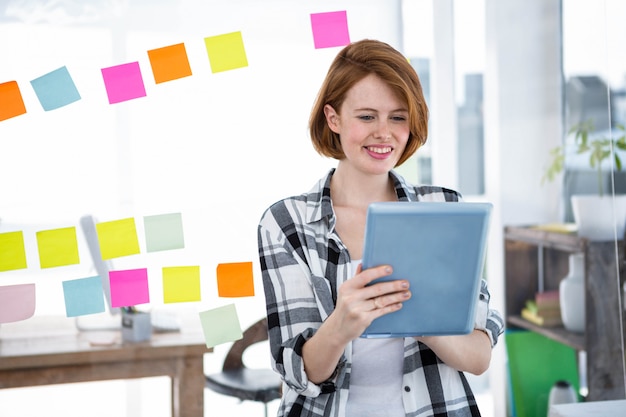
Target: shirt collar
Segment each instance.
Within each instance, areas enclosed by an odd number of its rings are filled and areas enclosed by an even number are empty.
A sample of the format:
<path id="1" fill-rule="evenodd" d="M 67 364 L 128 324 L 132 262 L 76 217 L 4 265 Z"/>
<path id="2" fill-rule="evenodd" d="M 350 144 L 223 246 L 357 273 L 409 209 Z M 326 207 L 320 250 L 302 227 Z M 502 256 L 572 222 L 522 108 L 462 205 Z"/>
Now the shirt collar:
<path id="1" fill-rule="evenodd" d="M 328 218 L 330 228 L 334 229 L 335 217 L 330 192 L 330 184 L 332 176 L 336 170 L 333 167 L 325 176 L 320 179 L 306 195 L 306 203 L 307 207 L 306 218 L 307 223 L 311 223 L 319 221 L 324 218 Z M 405 179 L 394 171 L 390 171 L 390 175 L 394 183 L 394 187 L 399 201 L 416 201 L 417 197 L 414 188 L 407 183 Z"/>

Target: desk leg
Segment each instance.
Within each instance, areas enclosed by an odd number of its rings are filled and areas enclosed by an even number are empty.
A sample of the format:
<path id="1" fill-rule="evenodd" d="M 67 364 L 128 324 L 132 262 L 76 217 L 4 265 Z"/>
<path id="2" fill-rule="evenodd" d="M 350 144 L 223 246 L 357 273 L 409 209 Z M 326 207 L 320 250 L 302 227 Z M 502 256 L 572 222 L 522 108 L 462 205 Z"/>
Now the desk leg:
<path id="1" fill-rule="evenodd" d="M 203 365 L 203 356 L 198 357 L 187 357 L 179 361 L 177 368 L 177 373 L 172 378 L 172 417 L 204 417 L 204 395 L 205 381 Z"/>

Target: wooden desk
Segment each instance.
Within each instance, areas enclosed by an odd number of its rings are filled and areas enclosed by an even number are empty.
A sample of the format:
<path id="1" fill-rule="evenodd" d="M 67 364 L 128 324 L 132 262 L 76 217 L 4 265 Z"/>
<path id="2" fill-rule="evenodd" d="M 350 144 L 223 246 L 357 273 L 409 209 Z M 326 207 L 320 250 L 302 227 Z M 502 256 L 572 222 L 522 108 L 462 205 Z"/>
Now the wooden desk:
<path id="1" fill-rule="evenodd" d="M 205 381 L 202 356 L 212 350 L 207 348 L 201 332 L 184 332 L 155 334 L 150 341 L 137 343 L 121 343 L 120 332 L 76 332 L 72 334 L 55 334 L 47 336 L 25 337 L 0 337 L 0 388 L 11 388 L 66 383 L 161 376 L 171 377 L 172 417 L 204 417 L 204 393 Z M 95 336 L 99 338 L 108 336 L 116 339 L 113 344 L 102 346 L 92 345 Z"/>

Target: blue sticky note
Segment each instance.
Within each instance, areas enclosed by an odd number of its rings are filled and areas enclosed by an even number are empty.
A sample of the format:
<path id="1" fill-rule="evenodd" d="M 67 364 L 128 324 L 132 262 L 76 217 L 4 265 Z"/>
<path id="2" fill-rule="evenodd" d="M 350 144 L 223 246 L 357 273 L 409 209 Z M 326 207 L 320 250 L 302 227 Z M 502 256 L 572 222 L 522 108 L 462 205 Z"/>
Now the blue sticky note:
<path id="1" fill-rule="evenodd" d="M 93 277 L 65 281 L 62 283 L 63 287 L 66 311 L 67 317 L 73 317 L 98 313 L 104 312 L 105 308 L 101 277 L 97 276 Z"/>
<path id="2" fill-rule="evenodd" d="M 80 95 L 67 69 L 64 65 L 63 67 L 44 75 L 31 81 L 31 84 L 41 104 L 45 111 L 53 110 L 67 105 L 81 99 Z"/>

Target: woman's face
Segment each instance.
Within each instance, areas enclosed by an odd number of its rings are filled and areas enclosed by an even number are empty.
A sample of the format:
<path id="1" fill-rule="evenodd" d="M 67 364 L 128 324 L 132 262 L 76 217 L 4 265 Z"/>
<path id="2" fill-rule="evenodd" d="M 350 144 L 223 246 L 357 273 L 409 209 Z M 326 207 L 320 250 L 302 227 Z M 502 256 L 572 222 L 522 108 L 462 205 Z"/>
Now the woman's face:
<path id="1" fill-rule="evenodd" d="M 407 105 L 391 89 L 388 85 L 375 75 L 369 75 L 352 86 L 338 112 L 329 105 L 324 108 L 327 121 L 331 130 L 339 135 L 343 151 L 347 158 L 341 162 L 351 164 L 355 168 L 368 174 L 381 174 L 386 173 L 395 167 L 405 148 L 410 134 Z"/>

